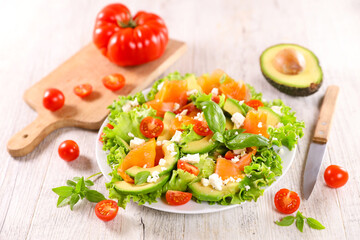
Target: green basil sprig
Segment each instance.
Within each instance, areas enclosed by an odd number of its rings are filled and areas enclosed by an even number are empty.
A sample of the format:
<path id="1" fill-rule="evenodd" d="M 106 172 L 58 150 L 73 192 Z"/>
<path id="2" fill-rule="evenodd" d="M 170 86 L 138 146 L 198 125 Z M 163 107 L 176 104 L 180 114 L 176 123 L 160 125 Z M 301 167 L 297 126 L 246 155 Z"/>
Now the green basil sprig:
<path id="1" fill-rule="evenodd" d="M 205 118 L 208 125 L 211 131 L 215 132 L 214 133 L 218 132 L 222 134 L 226 131 L 225 130 L 226 119 L 222 110 L 219 105 L 212 101 L 205 101 L 200 104 L 201 107 L 204 113 Z"/>
<path id="2" fill-rule="evenodd" d="M 135 176 L 134 181 L 135 185 L 139 185 L 144 183 L 147 182 L 147 178 L 150 176 L 150 172 L 148 171 L 142 171 L 138 173 Z"/>
<path id="3" fill-rule="evenodd" d="M 232 150 L 237 149 L 241 149 L 249 147 L 259 147 L 266 146 L 269 144 L 269 140 L 266 138 L 262 136 L 255 134 L 245 133 L 241 133 L 232 138 L 225 142 L 226 147 L 227 147 Z"/>
<path id="4" fill-rule="evenodd" d="M 92 190 L 87 187 L 95 185 L 91 180 L 87 179 L 85 181 L 84 177 L 74 177 L 73 180 L 67 180 L 67 186 L 63 186 L 51 189 L 51 190 L 59 196 L 57 203 L 57 207 L 62 207 L 70 204 L 70 209 L 73 210 L 74 205 L 81 199 L 85 198 L 91 202 L 99 202 L 106 199 L 103 194 L 95 190 Z"/>
<path id="5" fill-rule="evenodd" d="M 300 232 L 303 232 L 303 228 L 305 220 L 309 227 L 314 229 L 321 230 L 326 228 L 320 223 L 320 222 L 313 218 L 308 218 L 304 216 L 303 215 L 299 210 L 294 218 L 294 216 L 289 216 L 285 217 L 280 221 L 276 221 L 275 223 L 280 226 L 289 226 L 293 224 L 296 219 L 296 226 Z"/>

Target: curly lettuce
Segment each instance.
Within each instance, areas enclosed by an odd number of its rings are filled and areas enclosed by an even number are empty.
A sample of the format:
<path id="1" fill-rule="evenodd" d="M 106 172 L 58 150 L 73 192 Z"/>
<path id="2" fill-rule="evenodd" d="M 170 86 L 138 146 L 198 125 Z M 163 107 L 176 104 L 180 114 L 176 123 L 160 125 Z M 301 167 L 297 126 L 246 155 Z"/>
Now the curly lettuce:
<path id="1" fill-rule="evenodd" d="M 166 191 L 171 190 L 182 191 L 186 191 L 189 184 L 195 180 L 196 178 L 196 176 L 192 174 L 181 169 L 177 169 L 172 171 L 172 175 L 170 179 L 163 187 L 163 192 L 166 193 Z"/>

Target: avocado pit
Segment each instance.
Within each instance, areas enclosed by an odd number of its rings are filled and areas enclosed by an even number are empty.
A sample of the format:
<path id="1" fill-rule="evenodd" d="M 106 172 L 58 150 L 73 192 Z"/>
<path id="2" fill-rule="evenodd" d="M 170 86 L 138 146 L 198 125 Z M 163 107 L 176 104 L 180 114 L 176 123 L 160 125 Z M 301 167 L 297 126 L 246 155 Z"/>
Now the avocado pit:
<path id="1" fill-rule="evenodd" d="M 283 49 L 277 53 L 273 60 L 273 65 L 275 69 L 281 73 L 288 75 L 296 75 L 303 71 L 305 67 L 305 59 L 303 55 L 299 52 L 292 48 L 285 48 Z"/>

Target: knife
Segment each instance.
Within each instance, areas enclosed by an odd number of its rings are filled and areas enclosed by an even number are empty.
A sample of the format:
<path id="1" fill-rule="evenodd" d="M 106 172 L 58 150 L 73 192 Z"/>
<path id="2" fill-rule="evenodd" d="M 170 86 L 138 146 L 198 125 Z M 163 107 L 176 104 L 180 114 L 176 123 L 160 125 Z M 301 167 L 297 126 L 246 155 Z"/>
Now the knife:
<path id="1" fill-rule="evenodd" d="M 316 182 L 319 171 L 325 152 L 328 139 L 334 111 L 339 91 L 339 86 L 332 85 L 327 88 L 323 101 L 320 112 L 319 117 L 315 129 L 314 135 L 308 152 L 306 164 L 303 179 L 303 192 L 305 199 L 308 199 L 312 192 Z"/>

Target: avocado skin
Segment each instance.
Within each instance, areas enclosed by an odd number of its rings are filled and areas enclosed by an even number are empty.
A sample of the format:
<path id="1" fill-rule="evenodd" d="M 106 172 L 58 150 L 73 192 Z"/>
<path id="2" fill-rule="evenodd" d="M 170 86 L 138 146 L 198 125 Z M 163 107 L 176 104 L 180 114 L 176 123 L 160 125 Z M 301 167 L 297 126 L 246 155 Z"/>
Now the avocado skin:
<path id="1" fill-rule="evenodd" d="M 239 183 L 230 183 L 226 186 L 223 186 L 223 190 L 219 191 L 214 189 L 210 186 L 204 187 L 200 182 L 196 182 L 189 185 L 189 189 L 193 196 L 199 200 L 204 201 L 219 201 L 225 197 L 234 195 L 235 193 L 239 191 Z"/>

